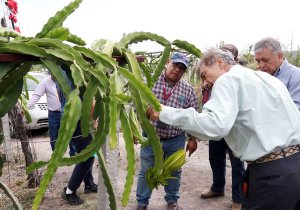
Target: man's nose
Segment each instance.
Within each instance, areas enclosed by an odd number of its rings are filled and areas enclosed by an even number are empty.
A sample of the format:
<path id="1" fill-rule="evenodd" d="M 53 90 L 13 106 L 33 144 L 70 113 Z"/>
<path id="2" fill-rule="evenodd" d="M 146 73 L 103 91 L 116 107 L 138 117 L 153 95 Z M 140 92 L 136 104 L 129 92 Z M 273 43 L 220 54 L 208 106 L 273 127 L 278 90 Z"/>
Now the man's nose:
<path id="1" fill-rule="evenodd" d="M 204 81 L 203 84 L 204 88 L 208 88 L 209 87 L 209 83 L 206 81 Z"/>
<path id="2" fill-rule="evenodd" d="M 262 69 L 264 68 L 265 64 L 265 63 L 261 61 L 262 62 L 257 63 L 257 64 L 256 68 L 261 70 Z"/>

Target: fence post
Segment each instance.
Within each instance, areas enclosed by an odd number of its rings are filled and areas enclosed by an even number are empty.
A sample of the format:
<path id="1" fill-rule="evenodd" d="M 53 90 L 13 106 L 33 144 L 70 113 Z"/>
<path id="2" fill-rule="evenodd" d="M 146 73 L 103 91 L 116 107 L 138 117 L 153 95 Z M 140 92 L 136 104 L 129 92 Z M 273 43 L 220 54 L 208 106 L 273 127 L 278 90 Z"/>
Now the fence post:
<path id="1" fill-rule="evenodd" d="M 6 161 L 13 161 L 13 156 L 11 142 L 10 134 L 9 119 L 8 114 L 6 114 L 0 119 L 2 120 L 2 124 L 4 140 L 4 150 Z"/>

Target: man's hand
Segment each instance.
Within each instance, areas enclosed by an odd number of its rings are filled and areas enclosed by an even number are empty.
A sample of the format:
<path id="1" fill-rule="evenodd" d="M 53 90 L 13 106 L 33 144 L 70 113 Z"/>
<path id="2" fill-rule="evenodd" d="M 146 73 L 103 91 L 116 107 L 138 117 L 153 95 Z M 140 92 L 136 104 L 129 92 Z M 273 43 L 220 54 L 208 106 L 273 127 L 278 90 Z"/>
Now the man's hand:
<path id="1" fill-rule="evenodd" d="M 138 137 L 137 139 L 134 135 L 133 137 L 133 141 L 136 146 L 139 142 L 138 139 Z"/>
<path id="2" fill-rule="evenodd" d="M 159 120 L 159 115 L 160 113 L 155 111 L 152 107 L 148 107 L 147 112 L 146 110 L 146 114 L 147 118 L 151 120 L 151 121 L 155 121 Z"/>
<path id="3" fill-rule="evenodd" d="M 97 119 L 93 121 L 93 125 L 94 129 L 96 129 L 97 131 L 98 125 L 98 117 Z"/>
<path id="4" fill-rule="evenodd" d="M 189 158 L 197 149 L 197 141 L 195 137 L 190 137 L 186 146 L 186 152 L 189 151 Z"/>

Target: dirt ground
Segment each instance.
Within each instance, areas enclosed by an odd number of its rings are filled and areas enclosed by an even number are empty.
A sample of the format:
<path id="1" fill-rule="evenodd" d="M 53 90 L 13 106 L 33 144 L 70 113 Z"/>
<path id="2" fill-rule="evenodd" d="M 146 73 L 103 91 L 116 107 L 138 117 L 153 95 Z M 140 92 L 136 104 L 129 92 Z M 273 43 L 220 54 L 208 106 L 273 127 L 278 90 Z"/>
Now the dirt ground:
<path id="1" fill-rule="evenodd" d="M 201 199 L 200 194 L 209 189 L 212 181 L 211 171 L 208 159 L 208 142 L 199 142 L 197 151 L 192 156 L 187 159 L 187 163 L 184 165 L 182 175 L 180 192 L 181 196 L 178 202 L 181 210 L 221 210 L 230 209 L 231 205 L 231 170 L 229 160 L 227 160 L 227 174 L 226 181 L 225 196 L 223 197 L 208 199 Z M 87 195 L 83 193 L 83 184 L 77 191 L 78 195 L 85 200 L 85 204 L 78 206 L 73 206 L 69 205 L 61 198 L 60 193 L 63 187 L 66 186 L 73 168 L 73 166 L 69 167 L 60 167 L 53 178 L 40 207 L 41 210 L 60 209 L 60 210 L 83 209 L 97 209 L 97 194 L 89 194 Z M 13 168 L 11 165 L 10 170 L 10 186 L 21 201 L 25 209 L 30 209 L 35 190 L 31 190 L 18 186 L 17 182 L 21 182 L 22 176 L 17 178 L 18 175 L 13 175 Z M 46 160 L 50 158 L 51 152 L 48 136 L 44 134 L 32 137 L 32 142 L 34 142 L 34 149 L 37 155 L 38 160 Z M 120 136 L 120 149 L 118 173 L 118 185 L 117 198 L 120 202 L 124 182 L 126 175 L 126 158 L 124 152 L 124 146 L 122 137 L 122 133 Z M 162 186 L 158 190 L 154 190 L 148 208 L 150 210 L 161 210 L 166 209 L 166 203 L 164 199 L 164 191 Z M 118 203 L 118 209 L 129 210 L 136 210 L 136 203 L 135 196 L 136 190 L 137 176 L 139 169 L 139 152 L 140 146 L 136 146 L 136 176 L 130 197 L 127 207 L 121 207 L 120 203 Z M 95 160 L 93 172 L 95 181 L 97 183 L 98 175 L 98 167 Z M 12 209 L 8 204 L 6 207 L 3 202 L 2 207 L 0 203 L 0 209 Z M 7 176 L 7 167 L 4 167 L 4 174 L 1 179 Z M 0 201 L 4 196 L 0 190 Z"/>

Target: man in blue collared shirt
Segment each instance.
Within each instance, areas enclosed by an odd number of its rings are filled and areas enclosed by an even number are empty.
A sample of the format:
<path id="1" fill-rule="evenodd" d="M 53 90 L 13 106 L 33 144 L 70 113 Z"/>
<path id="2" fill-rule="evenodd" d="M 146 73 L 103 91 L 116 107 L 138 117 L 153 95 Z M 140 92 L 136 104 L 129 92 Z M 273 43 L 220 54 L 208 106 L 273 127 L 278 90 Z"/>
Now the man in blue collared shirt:
<path id="1" fill-rule="evenodd" d="M 283 54 L 280 43 L 279 41 L 273 38 L 268 37 L 261 40 L 256 43 L 254 47 L 255 58 L 258 64 L 258 69 L 259 69 L 272 75 L 282 81 L 287 88 L 294 102 L 297 106 L 300 111 L 300 68 L 297 67 L 289 63 Z"/>

